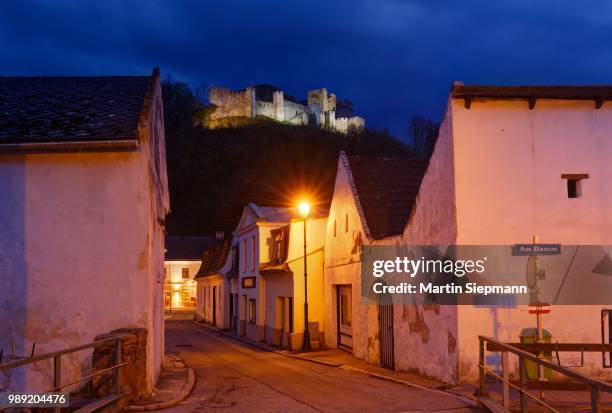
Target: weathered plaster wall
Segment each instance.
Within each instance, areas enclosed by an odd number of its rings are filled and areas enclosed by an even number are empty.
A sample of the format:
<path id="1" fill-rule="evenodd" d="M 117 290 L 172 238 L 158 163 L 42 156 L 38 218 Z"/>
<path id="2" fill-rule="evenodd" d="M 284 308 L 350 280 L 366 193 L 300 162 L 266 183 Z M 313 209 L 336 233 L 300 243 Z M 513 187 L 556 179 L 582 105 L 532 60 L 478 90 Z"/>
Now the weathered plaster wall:
<path id="1" fill-rule="evenodd" d="M 147 392 L 151 391 L 160 371 L 163 354 L 163 277 L 164 237 L 162 223 L 169 209 L 162 102 L 159 81 L 155 82 L 151 97 L 149 117 L 140 119 L 138 130 L 140 148 L 133 151 L 101 152 L 51 152 L 16 155 L 0 154 L 0 199 L 11 200 L 0 204 L 0 275 L 3 287 L 0 291 L 0 347 L 7 351 L 15 341 L 18 356 L 26 355 L 35 341 L 37 354 L 91 342 L 96 335 L 120 328 L 142 327 L 147 329 Z M 48 390 L 52 377 L 51 362 L 43 363 L 0 377 L 0 387 L 18 390 Z M 63 358 L 63 380 L 69 380 L 82 373 L 91 358 L 91 351 L 84 351 Z"/>
<path id="2" fill-rule="evenodd" d="M 461 244 L 509 244 L 532 241 L 532 235 L 538 235 L 541 242 L 569 244 L 612 244 L 612 216 L 609 212 L 612 190 L 609 183 L 612 178 L 612 166 L 609 161 L 612 145 L 608 135 L 612 125 L 612 107 L 607 103 L 597 111 L 591 101 L 538 101 L 534 109 L 529 110 L 525 101 L 473 102 L 470 110 L 463 108 L 463 100 L 452 101 L 454 124 L 455 158 L 458 234 L 457 242 Z M 462 379 L 474 380 L 477 351 L 477 333 L 514 341 L 522 328 L 535 326 L 534 316 L 529 316 L 524 308 L 498 309 L 464 307 L 459 307 L 459 322 L 460 374 Z M 601 342 L 600 306 L 553 306 L 552 312 L 544 317 L 544 326 L 561 342 L 576 341 Z M 583 197 L 568 200 L 565 181 L 559 176 L 563 173 L 589 173 L 589 178 L 582 181 Z M 601 371 L 601 355 L 591 355 L 582 371 L 610 377 L 610 371 Z"/>
<path id="3" fill-rule="evenodd" d="M 148 180 L 148 171 L 144 168 L 137 152 L 125 153 L 79 153 L 16 155 L 0 155 L 0 198 L 12 201 L 0 203 L 0 267 L 0 277 L 3 281 L 0 291 L 0 347 L 7 353 L 12 341 L 16 341 L 18 355 L 27 354 L 33 341 L 37 343 L 37 353 L 43 353 L 92 341 L 96 335 L 123 327 L 139 327 L 152 328 L 153 293 L 149 270 L 151 233 L 149 229 L 148 186 L 142 184 Z M 47 390 L 52 378 L 51 363 L 29 370 L 8 385 L 14 389 L 22 389 L 27 382 L 30 389 Z M 67 379 L 81 371 L 79 364 L 88 352 L 65 357 L 64 371 Z"/>
<path id="4" fill-rule="evenodd" d="M 394 306 L 395 363 L 398 370 L 412 370 L 451 383 L 457 381 L 457 373 L 456 369 L 458 356 L 457 341 L 458 337 L 457 324 L 457 308 L 453 306 L 444 306 L 434 305 L 426 306 L 413 304 L 408 296 L 394 297 L 402 302 Z M 400 242 L 405 245 L 454 244 L 456 235 L 456 221 L 454 195 L 454 175 L 452 117 L 452 112 L 450 106 L 444 116 L 434 151 L 423 179 L 416 203 Z"/>

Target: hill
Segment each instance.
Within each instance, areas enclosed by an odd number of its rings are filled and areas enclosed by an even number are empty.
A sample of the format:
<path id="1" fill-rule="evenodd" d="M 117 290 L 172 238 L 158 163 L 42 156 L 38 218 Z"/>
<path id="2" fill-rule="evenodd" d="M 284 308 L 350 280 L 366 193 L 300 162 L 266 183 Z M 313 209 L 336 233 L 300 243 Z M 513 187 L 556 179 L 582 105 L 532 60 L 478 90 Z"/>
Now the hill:
<path id="1" fill-rule="evenodd" d="M 303 193 L 311 194 L 318 206 L 327 208 L 331 202 L 339 152 L 343 150 L 350 154 L 370 156 L 410 157 L 410 148 L 388 134 L 375 131 L 367 130 L 360 134 L 344 136 L 314 127 L 302 127 L 271 123 L 267 123 L 239 128 L 210 130 L 189 126 L 174 130 L 168 130 L 166 134 L 166 149 L 172 211 L 167 219 L 167 230 L 169 235 L 209 235 L 216 230 L 223 230 L 229 233 L 235 228 L 243 207 L 250 202 L 266 205 L 293 206 L 298 196 Z"/>

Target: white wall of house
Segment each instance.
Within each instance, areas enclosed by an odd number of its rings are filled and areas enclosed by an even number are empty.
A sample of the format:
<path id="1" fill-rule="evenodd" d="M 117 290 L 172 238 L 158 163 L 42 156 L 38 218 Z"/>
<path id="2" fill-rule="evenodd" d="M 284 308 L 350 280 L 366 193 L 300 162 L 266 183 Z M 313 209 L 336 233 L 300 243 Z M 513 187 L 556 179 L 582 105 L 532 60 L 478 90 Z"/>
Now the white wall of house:
<path id="1" fill-rule="evenodd" d="M 38 354 L 87 343 L 100 334 L 122 327 L 145 327 L 148 331 L 148 383 L 150 391 L 160 371 L 163 354 L 163 305 L 162 301 L 164 248 L 163 229 L 159 224 L 169 208 L 165 164 L 156 166 L 154 152 L 160 160 L 165 160 L 161 95 L 158 84 L 153 99 L 152 117 L 148 121 L 150 129 L 139 131 L 141 141 L 139 150 L 112 152 L 56 152 L 21 154 L 0 154 L 0 244 L 0 303 L 0 346 L 6 356 L 15 341 L 18 356 L 28 354 L 34 341 Z M 53 366 L 49 363 L 34 369 L 19 369 L 10 378 L 0 381 L 0 386 L 16 390 L 47 390 L 52 382 Z M 63 357 L 63 380 L 68 380 L 82 374 L 82 363 L 92 356 L 86 351 Z"/>
<path id="2" fill-rule="evenodd" d="M 220 329 L 229 329 L 231 321 L 230 318 L 230 307 L 231 279 L 229 276 L 232 270 L 233 260 L 233 250 L 230 250 L 223 266 L 219 269 L 217 273 L 201 276 L 196 279 L 197 283 L 197 294 L 196 317 L 198 319 L 210 323 L 214 322 L 214 326 Z M 214 302 L 213 300 L 213 294 L 217 294 Z"/>
<path id="3" fill-rule="evenodd" d="M 330 347 L 338 347 L 337 287 L 342 285 L 352 287 L 352 351 L 355 356 L 372 363 L 378 363 L 379 357 L 378 310 L 377 305 L 361 304 L 361 271 L 360 244 L 368 242 L 363 225 L 363 221 L 356 204 L 351 187 L 354 185 L 348 171 L 348 164 L 346 159 L 342 154 L 339 160 L 333 196 L 327 222 L 325 249 L 325 259 L 324 306 L 326 331 L 325 338 L 325 344 Z"/>
<path id="4" fill-rule="evenodd" d="M 463 100 L 452 100 L 457 218 L 457 244 L 508 244 L 530 242 L 535 234 L 543 243 L 612 245 L 612 215 L 610 209 L 612 198 L 612 164 L 608 161 L 612 150 L 610 135 L 612 128 L 612 104 L 606 102 L 599 110 L 595 109 L 593 101 L 538 100 L 534 109 L 530 111 L 525 101 L 508 101 L 474 102 L 469 110 L 464 107 Z M 482 334 L 517 342 L 521 328 L 535 326 L 534 317 L 524 307 L 493 310 L 461 306 L 459 310 L 459 377 L 473 380 L 476 376 L 477 335 Z M 552 312 L 544 317 L 544 326 L 559 342 L 601 342 L 600 306 L 553 306 Z M 588 173 L 590 178 L 582 180 L 582 197 L 570 199 L 567 195 L 566 181 L 560 177 L 565 173 Z M 601 354 L 588 354 L 582 372 L 612 378 L 612 372 L 601 368 Z"/>

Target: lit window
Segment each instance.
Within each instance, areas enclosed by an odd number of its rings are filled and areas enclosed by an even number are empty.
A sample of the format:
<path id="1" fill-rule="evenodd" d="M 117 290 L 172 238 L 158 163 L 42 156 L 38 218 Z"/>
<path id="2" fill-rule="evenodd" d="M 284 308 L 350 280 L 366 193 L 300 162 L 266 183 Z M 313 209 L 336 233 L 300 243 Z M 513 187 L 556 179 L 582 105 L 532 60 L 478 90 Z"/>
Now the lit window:
<path id="1" fill-rule="evenodd" d="M 183 288 L 182 291 L 182 300 L 186 301 L 189 300 L 190 300 L 190 292 L 189 288 Z"/>
<path id="2" fill-rule="evenodd" d="M 189 272 L 189 268 L 182 268 L 182 278 L 189 278 L 190 276 Z"/>
<path id="3" fill-rule="evenodd" d="M 561 178 L 566 180 L 567 190 L 567 198 L 578 198 L 582 196 L 582 181 L 590 176 L 587 174 L 562 174 Z"/>

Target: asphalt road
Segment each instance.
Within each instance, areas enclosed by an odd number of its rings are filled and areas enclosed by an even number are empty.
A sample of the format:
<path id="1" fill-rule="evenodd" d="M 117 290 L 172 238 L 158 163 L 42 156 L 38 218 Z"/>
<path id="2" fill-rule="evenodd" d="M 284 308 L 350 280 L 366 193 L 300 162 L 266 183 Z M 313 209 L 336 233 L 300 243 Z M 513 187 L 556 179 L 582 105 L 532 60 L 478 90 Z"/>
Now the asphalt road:
<path id="1" fill-rule="evenodd" d="M 441 412 L 450 411 L 458 413 L 477 411 L 468 407 L 460 400 L 451 396 L 417 389 L 338 368 L 324 366 L 265 351 L 201 328 L 188 321 L 166 321 L 166 351 L 179 353 L 187 365 L 195 369 L 197 382 L 190 398 L 165 412 L 410 412 Z"/>

